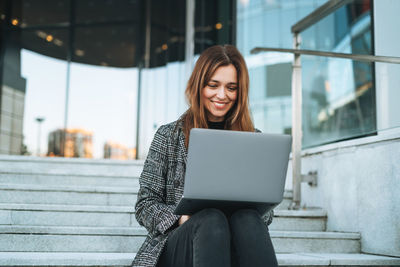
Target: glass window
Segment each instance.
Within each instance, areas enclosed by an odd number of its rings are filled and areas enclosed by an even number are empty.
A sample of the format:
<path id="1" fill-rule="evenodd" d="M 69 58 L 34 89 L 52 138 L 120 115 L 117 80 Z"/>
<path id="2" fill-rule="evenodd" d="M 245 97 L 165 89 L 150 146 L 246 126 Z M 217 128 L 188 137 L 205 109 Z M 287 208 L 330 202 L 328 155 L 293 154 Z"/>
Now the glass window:
<path id="1" fill-rule="evenodd" d="M 203 51 L 209 47 L 218 44 L 226 44 L 233 43 L 232 27 L 233 27 L 232 19 L 233 15 L 233 2 L 228 0 L 204 0 L 200 1 L 196 1 L 195 12 L 195 54 L 198 55 Z"/>
<path id="2" fill-rule="evenodd" d="M 254 55 L 249 54 L 252 48 L 259 47 L 293 48 L 293 35 L 290 28 L 295 24 L 327 1 L 290 0 L 256 1 L 241 0 L 237 2 L 238 38 L 238 47 L 245 56 L 250 71 L 250 103 L 254 120 L 255 126 L 266 132 L 291 133 L 291 79 L 293 56 L 289 54 L 271 52 Z M 374 65 L 350 60 L 302 56 L 303 103 L 303 147 L 309 147 L 331 142 L 373 133 L 376 129 L 376 118 L 374 81 L 373 77 Z M 373 54 L 371 23 L 371 6 L 369 0 L 363 0 L 345 5 L 333 13 L 301 33 L 301 48 L 304 49 L 359 54 Z"/>
<path id="3" fill-rule="evenodd" d="M 70 0 L 23 0 L 21 1 L 9 1 L 12 2 L 12 19 L 19 19 L 19 25 L 23 28 L 29 28 L 41 26 L 52 25 L 64 25 L 69 22 L 70 18 Z"/>
<path id="4" fill-rule="evenodd" d="M 308 147 L 374 133 L 376 129 L 375 89 L 373 77 L 374 66 L 370 63 L 334 58 L 303 56 L 302 61 L 303 93 L 303 146 Z M 342 7 L 333 13 L 301 33 L 302 40 L 301 48 L 307 49 L 338 52 L 353 54 L 373 54 L 371 39 L 371 18 L 369 1 L 358 1 Z"/>
<path id="5" fill-rule="evenodd" d="M 67 63 L 67 45 L 69 38 L 68 30 L 58 27 L 37 26 L 48 23 L 56 23 L 64 21 L 68 18 L 69 11 L 65 1 L 55 1 L 40 10 L 36 4 L 52 1 L 8 1 L 8 7 L 2 15 L 4 25 L 2 33 L 3 63 L 1 70 L 2 81 L 1 86 L 1 118 L 0 153 L 4 154 L 27 155 L 46 155 L 48 142 L 47 135 L 50 130 L 63 127 L 65 104 L 65 91 Z M 33 15 L 49 11 L 55 12 L 50 16 L 44 19 L 40 19 Z M 28 14 L 28 10 L 33 13 Z"/>
<path id="6" fill-rule="evenodd" d="M 293 36 L 291 32 L 291 26 L 320 6 L 326 2 L 326 0 L 285 0 L 257 1 L 239 0 L 237 3 L 237 46 L 244 56 L 249 69 L 250 79 L 250 104 L 255 126 L 264 132 L 277 133 L 291 133 L 291 74 L 293 58 L 291 54 L 278 53 L 274 52 L 262 53 L 254 55 L 249 54 L 252 48 L 259 47 L 293 48 Z"/>
<path id="7" fill-rule="evenodd" d="M 0 1 L 0 53 L 0 99 L 0 153 L 48 156 L 124 159 L 134 159 L 139 144 L 139 158 L 145 157 L 155 130 L 161 125 L 177 119 L 186 109 L 184 93 L 186 83 L 185 68 L 186 0 L 78 0 L 21 0 L 17 1 Z M 196 1 L 196 28 L 195 50 L 198 54 L 212 44 L 233 43 L 232 14 L 234 9 L 230 0 L 214 1 Z M 139 124 L 139 143 L 136 139 Z M 140 123 L 136 120 L 140 110 Z"/>

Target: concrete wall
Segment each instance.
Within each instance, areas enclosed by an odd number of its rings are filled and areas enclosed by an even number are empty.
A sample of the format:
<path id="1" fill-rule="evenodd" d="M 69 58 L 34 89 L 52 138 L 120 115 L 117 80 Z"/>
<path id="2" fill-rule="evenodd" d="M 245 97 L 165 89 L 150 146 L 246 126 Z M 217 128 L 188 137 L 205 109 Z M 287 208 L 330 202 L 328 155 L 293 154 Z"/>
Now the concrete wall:
<path id="1" fill-rule="evenodd" d="M 362 252 L 385 255 L 400 256 L 400 136 L 400 132 L 384 137 L 376 136 L 334 144 L 312 150 L 306 151 L 302 161 L 302 173 L 318 170 L 318 187 L 311 187 L 306 184 L 302 184 L 302 205 L 322 207 L 328 211 L 327 231 L 361 232 L 362 241 Z"/>

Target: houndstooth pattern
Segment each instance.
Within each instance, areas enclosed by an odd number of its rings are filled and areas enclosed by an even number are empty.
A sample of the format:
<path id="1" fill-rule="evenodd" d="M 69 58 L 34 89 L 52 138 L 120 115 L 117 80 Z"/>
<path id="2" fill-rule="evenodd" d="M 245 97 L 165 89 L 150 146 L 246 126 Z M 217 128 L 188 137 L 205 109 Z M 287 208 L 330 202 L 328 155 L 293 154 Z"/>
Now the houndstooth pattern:
<path id="1" fill-rule="evenodd" d="M 140 187 L 135 208 L 137 221 L 148 230 L 148 234 L 145 240 L 132 263 L 133 267 L 155 267 L 169 235 L 175 230 L 178 225 L 179 216 L 174 214 L 173 212 L 183 193 L 185 171 L 186 167 L 187 151 L 185 145 L 185 139 L 182 128 L 182 124 L 179 120 L 160 127 L 155 134 L 145 161 L 143 170 L 139 179 Z M 262 217 L 268 226 L 272 222 L 273 214 L 273 209 Z"/>

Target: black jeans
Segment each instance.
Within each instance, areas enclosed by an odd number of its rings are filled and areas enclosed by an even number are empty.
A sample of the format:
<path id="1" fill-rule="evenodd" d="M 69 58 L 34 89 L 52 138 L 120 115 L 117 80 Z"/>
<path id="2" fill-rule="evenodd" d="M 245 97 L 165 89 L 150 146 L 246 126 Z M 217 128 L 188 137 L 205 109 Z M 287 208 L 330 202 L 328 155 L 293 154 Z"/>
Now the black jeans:
<path id="1" fill-rule="evenodd" d="M 191 216 L 191 218 L 175 230 L 169 237 L 166 245 L 161 255 L 159 262 L 157 266 L 162 267 L 188 267 L 192 266 L 197 267 L 211 267 L 215 266 L 222 267 L 238 266 L 247 267 L 255 267 L 278 266 L 274 249 L 269 234 L 268 229 L 257 211 L 250 209 L 244 209 L 236 211 L 232 213 L 223 212 L 217 209 L 204 209 Z"/>

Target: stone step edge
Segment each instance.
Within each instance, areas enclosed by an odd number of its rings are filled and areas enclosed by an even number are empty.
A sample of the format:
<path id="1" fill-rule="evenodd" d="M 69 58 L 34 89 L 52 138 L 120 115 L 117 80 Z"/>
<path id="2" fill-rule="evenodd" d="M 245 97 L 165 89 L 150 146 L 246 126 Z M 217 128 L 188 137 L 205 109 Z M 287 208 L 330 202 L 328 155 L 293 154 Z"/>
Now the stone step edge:
<path id="1" fill-rule="evenodd" d="M 110 206 L 100 205 L 102 206 L 96 205 L 77 205 L 43 204 L 28 204 L 6 203 L 0 203 L 0 211 L 4 210 L 13 211 L 44 211 L 49 212 L 47 211 L 76 212 L 89 212 L 112 213 L 130 213 L 135 214 L 135 206 Z"/>
<path id="2" fill-rule="evenodd" d="M 35 191 L 58 192 L 69 192 L 90 193 L 94 193 L 127 194 L 137 194 L 139 187 L 137 186 L 128 187 L 106 186 L 83 186 L 53 185 L 48 185 L 26 184 L 14 184 L 6 183 L 8 184 L 0 183 L 0 190 L 15 191 Z"/>
<path id="3" fill-rule="evenodd" d="M 79 173 L 73 174 L 67 173 L 61 173 L 53 172 L 55 173 L 50 172 L 30 171 L 25 171 L 21 170 L 15 171 L 6 170 L 8 171 L 0 170 L 0 175 L 17 175 L 38 176 L 58 176 L 63 177 L 61 176 L 71 177 L 69 176 L 84 178 L 122 178 L 127 179 L 125 178 L 135 179 L 139 179 L 139 176 L 125 175 L 117 174 L 119 175 L 95 174 L 89 174 Z"/>
<path id="4" fill-rule="evenodd" d="M 134 165 L 140 166 L 144 165 L 144 160 L 127 160 L 99 159 L 77 158 L 50 157 L 23 156 L 13 155 L 0 155 L 0 166 L 2 162 L 11 162 L 16 163 L 14 162 L 23 163 L 27 162 L 44 163 L 54 163 L 77 164 L 100 165 L 111 165 L 132 166 L 136 166 Z"/>
<path id="5" fill-rule="evenodd" d="M 134 213 L 135 211 L 134 206 L 116 206 L 94 205 L 81 205 L 59 204 L 31 204 L 9 203 L 0 203 L 0 210 L 8 210 L 41 211 L 69 211 L 74 212 L 76 211 L 83 212 L 126 213 Z M 299 211 L 293 210 L 280 210 L 276 209 L 278 210 L 274 210 L 274 217 L 299 218 L 308 218 L 312 219 L 317 218 L 322 218 L 326 217 L 326 211 L 322 210 L 311 210 L 307 211 L 303 210 Z"/>
<path id="6" fill-rule="evenodd" d="M 134 187 L 130 188 L 118 186 L 99 186 L 77 185 L 47 185 L 33 184 L 23 183 L 25 184 L 17 183 L 0 183 L 0 190 L 12 190 L 35 191 L 68 191 L 75 192 L 73 191 L 86 192 L 106 192 L 104 193 L 113 192 L 129 192 L 127 193 L 133 192 L 137 192 L 139 189 L 139 187 Z M 125 177 L 119 177 L 109 176 L 115 178 L 127 178 Z M 138 179 L 138 177 L 132 177 L 132 179 Z M 65 176 L 71 176 L 69 175 L 62 175 Z"/>
<path id="7" fill-rule="evenodd" d="M 147 235 L 146 229 L 142 227 L 108 227 L 74 226 L 41 226 L 19 225 L 0 225 L 0 234 L 29 234 L 27 235 L 36 234 L 41 235 L 45 234 L 52 235 L 126 235 L 143 236 Z M 276 231 L 273 230 L 269 231 L 271 238 L 284 238 L 307 239 L 336 239 L 357 240 L 361 237 L 359 233 L 331 232 L 321 232 L 291 231 Z"/>
<path id="8" fill-rule="evenodd" d="M 26 234 L 33 235 L 37 234 L 44 235 L 42 234 L 51 235 L 107 235 L 130 236 L 147 236 L 147 230 L 143 227 L 102 227 L 80 226 L 40 226 L 32 225 L 34 226 L 26 225 L 0 225 L 0 234 Z"/>
<path id="9" fill-rule="evenodd" d="M 317 209 L 313 208 L 315 209 L 294 210 L 279 209 L 275 209 L 274 212 L 274 216 L 277 217 L 305 217 L 322 218 L 326 218 L 327 216 L 327 211 L 323 209 Z"/>
<path id="10" fill-rule="evenodd" d="M 136 254 L 137 253 L 66 253 L 50 252 L 46 253 L 36 252 L 0 252 L 0 266 L 65 266 L 130 266 Z M 318 253 L 294 253 L 290 254 L 282 253 L 277 253 L 278 264 L 281 266 L 348 266 L 400 266 L 400 258 L 367 254 L 340 254 Z"/>

